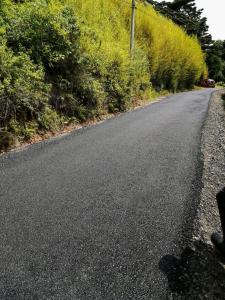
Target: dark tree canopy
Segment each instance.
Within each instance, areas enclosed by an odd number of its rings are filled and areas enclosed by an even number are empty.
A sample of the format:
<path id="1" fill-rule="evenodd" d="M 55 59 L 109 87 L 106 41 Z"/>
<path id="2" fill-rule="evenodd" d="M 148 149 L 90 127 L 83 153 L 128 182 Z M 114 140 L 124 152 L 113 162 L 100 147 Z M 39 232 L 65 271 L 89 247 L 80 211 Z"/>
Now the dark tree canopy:
<path id="1" fill-rule="evenodd" d="M 213 78 L 217 81 L 225 81 L 225 41 L 217 40 L 219 41 L 215 41 L 209 50 L 208 48 L 206 60 L 208 66 L 209 72 L 209 76 Z"/>

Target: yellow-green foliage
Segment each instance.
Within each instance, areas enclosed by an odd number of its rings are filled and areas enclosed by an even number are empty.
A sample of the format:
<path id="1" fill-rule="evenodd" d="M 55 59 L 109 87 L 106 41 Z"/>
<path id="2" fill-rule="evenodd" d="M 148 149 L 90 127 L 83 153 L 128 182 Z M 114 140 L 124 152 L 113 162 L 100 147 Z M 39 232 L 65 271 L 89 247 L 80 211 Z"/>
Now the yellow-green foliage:
<path id="1" fill-rule="evenodd" d="M 150 78 L 155 86 L 163 86 L 169 89 L 180 89 L 192 87 L 201 76 L 205 76 L 207 72 L 204 60 L 204 55 L 198 42 L 195 37 L 190 37 L 179 27 L 171 21 L 160 15 L 149 5 L 138 1 L 136 12 L 136 57 L 134 62 L 136 71 L 139 75 L 138 78 L 145 83 Z M 83 24 L 83 46 L 87 52 L 97 64 L 103 74 L 107 72 L 107 68 L 115 60 L 120 61 L 121 72 L 125 75 L 130 64 L 129 49 L 129 45 L 130 15 L 131 11 L 129 1 L 113 0 L 67 0 L 67 3 L 73 6 L 80 19 L 81 24 Z"/>
<path id="2" fill-rule="evenodd" d="M 203 53 L 195 37 L 188 37 L 180 28 L 164 17 L 156 13 L 149 5 L 137 0 L 136 19 L 135 50 L 131 58 L 130 49 L 130 36 L 131 0 L 26 0 L 22 1 L 0 0 L 0 113 L 1 143 L 5 145 L 11 144 L 11 134 L 24 138 L 28 138 L 40 130 L 50 130 L 58 127 L 64 118 L 81 121 L 98 116 L 107 111 L 112 112 L 126 110 L 132 103 L 133 96 L 146 97 L 153 94 L 156 89 L 163 87 L 170 90 L 180 90 L 192 87 L 207 72 Z"/>
<path id="3" fill-rule="evenodd" d="M 137 30 L 138 42 L 145 47 L 149 60 L 153 80 L 157 82 L 161 82 L 174 88 L 183 88 L 192 86 L 202 76 L 206 75 L 206 70 L 204 58 L 204 55 L 198 42 L 197 38 L 188 36 L 182 29 L 169 20 L 155 12 L 153 8 L 149 5 L 139 4 L 137 11 Z M 146 14 L 142 14 L 144 10 Z"/>
<path id="4" fill-rule="evenodd" d="M 122 1 L 116 0 L 112 1 L 108 1 L 99 0 L 95 1 L 67 0 L 66 3 L 74 8 L 75 13 L 79 19 L 79 24 L 81 28 L 81 45 L 92 65 L 92 69 L 96 74 L 104 79 L 104 86 L 108 96 L 108 105 L 113 111 L 118 110 L 122 110 L 129 106 L 131 92 L 136 95 L 147 89 L 151 88 L 149 68 L 148 60 L 145 52 L 142 47 L 138 47 L 134 55 L 133 60 L 131 60 L 129 48 L 130 39 L 129 30 L 129 18 L 125 18 L 129 7 Z"/>

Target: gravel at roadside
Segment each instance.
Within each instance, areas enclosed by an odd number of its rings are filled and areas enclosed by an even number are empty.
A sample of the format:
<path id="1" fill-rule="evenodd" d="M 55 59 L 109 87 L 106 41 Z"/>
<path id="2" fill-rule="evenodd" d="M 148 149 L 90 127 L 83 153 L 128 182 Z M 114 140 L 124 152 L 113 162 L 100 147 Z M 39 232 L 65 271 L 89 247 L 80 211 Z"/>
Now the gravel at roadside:
<path id="1" fill-rule="evenodd" d="M 211 234 L 216 231 L 220 231 L 220 221 L 216 201 L 216 193 L 225 186 L 225 109 L 220 95 L 225 92 L 221 90 L 214 93 L 211 99 L 207 118 L 203 128 L 202 139 L 202 146 L 203 172 L 202 183 L 203 187 L 201 193 L 200 201 L 194 227 L 194 231 L 190 247 L 187 247 L 179 258 L 173 258 L 172 267 L 170 271 L 170 281 L 169 279 L 170 292 L 169 299 L 201 299 L 220 300 L 225 299 L 225 261 L 214 248 L 210 240 Z"/>
<path id="2" fill-rule="evenodd" d="M 207 119 L 203 130 L 202 141 L 202 152 L 204 161 L 203 178 L 203 186 L 198 216 L 199 227 L 196 223 L 198 230 L 195 234 L 200 237 L 203 241 L 208 242 L 212 233 L 215 229 L 220 230 L 220 225 L 218 211 L 215 198 L 216 193 L 225 186 L 225 109 L 222 101 L 221 96 L 224 91 L 219 91 L 212 96 L 211 102 Z"/>

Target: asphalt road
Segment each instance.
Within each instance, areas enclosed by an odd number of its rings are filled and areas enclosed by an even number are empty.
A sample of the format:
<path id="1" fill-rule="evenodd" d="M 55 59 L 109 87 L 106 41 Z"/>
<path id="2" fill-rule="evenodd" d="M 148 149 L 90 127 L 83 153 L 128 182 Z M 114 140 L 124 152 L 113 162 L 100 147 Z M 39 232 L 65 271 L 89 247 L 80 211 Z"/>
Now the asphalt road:
<path id="1" fill-rule="evenodd" d="M 212 89 L 177 94 L 147 107 L 124 114 L 95 126 L 80 130 L 65 136 L 31 146 L 24 150 L 0 156 L 0 299 L 166 299 L 167 287 L 167 279 L 158 264 L 166 254 L 178 255 L 190 229 L 197 204 L 197 198 L 201 180 L 200 137 Z"/>

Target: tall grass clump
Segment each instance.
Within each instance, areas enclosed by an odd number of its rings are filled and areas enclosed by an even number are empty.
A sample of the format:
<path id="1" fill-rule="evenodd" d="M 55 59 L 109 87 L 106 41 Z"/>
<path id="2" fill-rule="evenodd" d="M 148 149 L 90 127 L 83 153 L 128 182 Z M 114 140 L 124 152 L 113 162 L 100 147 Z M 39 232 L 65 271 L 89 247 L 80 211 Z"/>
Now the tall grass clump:
<path id="1" fill-rule="evenodd" d="M 1 0 L 0 6 L 0 149 L 3 142 L 7 145 L 7 136 L 18 136 L 22 139 L 29 138 L 35 133 L 58 128 L 64 120 L 69 120 L 83 121 L 87 119 L 94 118 L 108 112 L 124 111 L 132 105 L 133 99 L 149 96 L 159 87 L 175 91 L 190 88 L 206 73 L 203 53 L 196 39 L 187 36 L 180 28 L 164 17 L 162 17 L 150 7 L 137 0 L 137 7 L 135 49 L 132 58 L 129 51 L 130 35 L 130 6 L 127 1 L 113 0 L 29 0 L 21 1 Z"/>
<path id="2" fill-rule="evenodd" d="M 88 1 L 72 0 L 67 0 L 66 3 L 73 7 L 74 11 L 78 16 L 81 27 L 81 44 L 85 52 L 90 65 L 91 72 L 94 77 L 100 78 L 106 93 L 104 104 L 112 111 L 126 109 L 130 104 L 131 94 L 138 95 L 143 94 L 144 90 L 151 89 L 151 86 L 148 59 L 143 47 L 137 47 L 132 61 L 129 50 L 130 36 L 129 29 L 130 25 L 129 22 L 130 16 L 126 18 L 128 7 L 123 1 L 114 0 L 104 1 L 99 0 L 95 1 L 87 0 Z"/>
<path id="3" fill-rule="evenodd" d="M 137 37 L 139 42 L 143 45 L 148 56 L 153 85 L 161 85 L 171 90 L 180 90 L 193 87 L 194 84 L 198 81 L 201 76 L 205 76 L 207 72 L 203 53 L 196 37 L 191 37 L 184 33 L 184 31 L 170 20 L 160 15 L 149 5 L 139 4 L 140 9 L 137 9 Z M 144 9 L 145 14 L 142 13 Z"/>
<path id="4" fill-rule="evenodd" d="M 152 84 L 156 87 L 163 87 L 173 91 L 191 88 L 199 81 L 200 77 L 206 76 L 207 72 L 204 54 L 198 41 L 197 38 L 188 36 L 181 28 L 168 19 L 158 13 L 149 5 L 142 2 L 144 1 L 137 1 L 136 20 L 136 58 L 134 58 L 135 72 L 134 77 L 141 78 L 145 85 L 145 79 L 150 78 Z M 67 0 L 75 10 L 79 12 L 79 17 L 85 29 L 83 42 L 88 54 L 98 63 L 98 68 L 101 69 L 111 64 L 113 65 L 113 61 L 118 55 L 125 66 L 125 73 L 132 67 L 129 55 L 130 19 L 130 6 L 128 2 L 124 2 L 117 0 L 110 0 L 106 1 L 98 0 L 94 1 L 90 0 L 83 1 L 79 0 Z M 140 66 L 144 66 L 141 75 L 139 74 Z M 141 87 L 137 85 L 138 90 Z"/>

